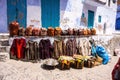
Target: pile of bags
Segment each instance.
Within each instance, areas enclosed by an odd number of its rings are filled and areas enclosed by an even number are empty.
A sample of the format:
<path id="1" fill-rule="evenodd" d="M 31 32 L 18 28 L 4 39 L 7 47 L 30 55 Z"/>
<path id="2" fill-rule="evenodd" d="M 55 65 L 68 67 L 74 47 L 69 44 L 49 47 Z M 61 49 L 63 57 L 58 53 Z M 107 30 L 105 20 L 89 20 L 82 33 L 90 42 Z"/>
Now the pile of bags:
<path id="1" fill-rule="evenodd" d="M 16 36 L 53 36 L 68 35 L 95 35 L 96 33 L 96 29 L 94 28 L 90 28 L 92 29 L 85 28 L 81 29 L 80 27 L 80 29 L 72 28 L 68 28 L 67 30 L 63 30 L 59 27 L 54 28 L 51 26 L 47 28 L 49 29 L 43 28 L 36 28 L 31 25 L 26 28 L 26 29 L 22 27 L 20 27 L 20 24 L 18 22 L 14 21 L 10 23 L 9 26 L 9 32 L 11 37 Z"/>

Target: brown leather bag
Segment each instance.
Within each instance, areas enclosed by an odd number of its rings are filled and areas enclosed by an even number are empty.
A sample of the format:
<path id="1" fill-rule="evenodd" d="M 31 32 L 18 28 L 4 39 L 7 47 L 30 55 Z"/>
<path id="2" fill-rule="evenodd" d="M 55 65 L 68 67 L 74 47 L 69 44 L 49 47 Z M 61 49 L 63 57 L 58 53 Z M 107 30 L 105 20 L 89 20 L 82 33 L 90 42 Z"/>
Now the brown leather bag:
<path id="1" fill-rule="evenodd" d="M 96 34 L 96 29 L 94 28 L 91 29 L 91 34 L 94 35 Z"/>
<path id="2" fill-rule="evenodd" d="M 26 36 L 32 36 L 32 32 L 33 28 L 32 26 L 28 26 L 25 31 Z"/>
<path id="3" fill-rule="evenodd" d="M 19 27 L 18 35 L 21 36 L 25 36 L 25 28 L 21 27 L 20 29 Z"/>
<path id="4" fill-rule="evenodd" d="M 84 35 L 88 35 L 87 29 L 83 29 L 83 33 Z"/>
<path id="5" fill-rule="evenodd" d="M 33 36 L 39 36 L 40 32 L 40 29 L 38 28 L 33 28 L 32 33 Z"/>
<path id="6" fill-rule="evenodd" d="M 74 28 L 73 29 L 73 35 L 78 35 L 78 29 Z"/>
<path id="7" fill-rule="evenodd" d="M 47 29 L 45 28 L 41 28 L 41 36 L 47 36 Z"/>
<path id="8" fill-rule="evenodd" d="M 87 30 L 88 35 L 91 35 L 91 31 L 92 30 L 88 29 Z"/>
<path id="9" fill-rule="evenodd" d="M 68 35 L 73 35 L 73 29 L 69 28 L 68 29 Z"/>
<path id="10" fill-rule="evenodd" d="M 60 27 L 56 27 L 55 30 L 55 35 L 60 36 L 62 32 L 61 28 Z"/>
<path id="11" fill-rule="evenodd" d="M 10 23 L 9 26 L 9 32 L 11 37 L 12 35 L 12 37 L 16 35 L 18 35 L 18 31 L 20 26 L 18 22 L 16 21 L 14 21 Z"/>
<path id="12" fill-rule="evenodd" d="M 84 33 L 83 34 L 83 29 L 80 28 L 78 31 L 78 35 L 83 35 Z"/>
<path id="13" fill-rule="evenodd" d="M 68 31 L 66 30 L 62 30 L 61 34 L 64 35 L 68 35 Z"/>
<path id="14" fill-rule="evenodd" d="M 48 32 L 48 36 L 54 36 L 54 28 L 50 27 L 48 27 L 47 34 Z"/>

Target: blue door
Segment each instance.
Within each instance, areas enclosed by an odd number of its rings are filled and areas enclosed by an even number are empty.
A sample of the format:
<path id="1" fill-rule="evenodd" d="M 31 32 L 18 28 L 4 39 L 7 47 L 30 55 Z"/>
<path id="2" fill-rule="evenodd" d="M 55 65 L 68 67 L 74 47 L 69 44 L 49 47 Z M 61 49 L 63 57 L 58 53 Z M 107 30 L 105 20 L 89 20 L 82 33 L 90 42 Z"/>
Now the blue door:
<path id="1" fill-rule="evenodd" d="M 88 28 L 92 28 L 94 24 L 94 12 L 89 10 L 88 11 Z"/>
<path id="2" fill-rule="evenodd" d="M 17 21 L 20 23 L 20 26 L 25 27 L 26 27 L 26 21 L 27 23 L 26 19 L 27 20 L 26 16 L 27 18 L 27 4 L 26 0 L 7 0 L 7 16 L 8 24 L 11 23 L 11 22 L 16 20 Z"/>
<path id="3" fill-rule="evenodd" d="M 16 20 L 16 7 L 17 3 L 16 5 L 16 0 L 7 0 L 7 16 L 8 24 L 11 23 L 11 22 Z"/>
<path id="4" fill-rule="evenodd" d="M 116 24 L 115 28 L 116 30 L 120 30 L 120 18 L 119 18 L 117 19 L 116 20 Z"/>
<path id="5" fill-rule="evenodd" d="M 60 14 L 60 0 L 41 0 L 41 17 L 42 23 L 42 27 L 49 28 L 47 27 L 52 26 L 54 28 L 58 26 L 59 26 Z"/>

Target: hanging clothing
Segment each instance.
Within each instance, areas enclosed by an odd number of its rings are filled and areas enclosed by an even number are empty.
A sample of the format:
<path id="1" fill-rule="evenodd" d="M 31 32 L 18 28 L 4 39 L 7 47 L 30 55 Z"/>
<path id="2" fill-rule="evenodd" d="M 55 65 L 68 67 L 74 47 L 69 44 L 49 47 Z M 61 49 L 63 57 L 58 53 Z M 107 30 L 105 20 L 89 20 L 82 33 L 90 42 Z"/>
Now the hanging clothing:
<path id="1" fill-rule="evenodd" d="M 78 48 L 77 52 L 78 50 L 78 54 L 85 56 L 91 55 L 91 45 L 88 39 L 81 39 L 78 41 L 77 50 Z"/>
<path id="2" fill-rule="evenodd" d="M 65 44 L 63 40 L 54 40 L 53 44 L 54 46 L 54 52 L 53 57 L 55 58 L 59 58 L 61 56 L 66 54 L 65 48 L 66 50 L 65 45 Z"/>
<path id="3" fill-rule="evenodd" d="M 68 39 L 68 41 L 66 43 L 66 55 L 71 56 L 73 56 L 73 54 L 77 54 L 77 46 L 76 39 Z"/>
<path id="4" fill-rule="evenodd" d="M 12 56 L 16 56 L 16 58 L 20 59 L 25 57 L 25 54 L 23 53 L 25 53 L 26 41 L 24 38 L 16 39 L 18 38 L 14 39 L 12 45 L 10 49 L 10 53 Z"/>
<path id="5" fill-rule="evenodd" d="M 53 50 L 54 50 L 52 45 L 51 44 L 50 40 L 48 39 L 43 40 L 45 39 L 41 39 L 39 43 L 39 47 L 40 55 L 39 55 L 41 59 L 51 58 L 52 56 Z"/>
<path id="6" fill-rule="evenodd" d="M 26 51 L 25 56 L 27 60 L 37 60 L 39 57 L 39 46 L 37 42 L 35 41 L 31 41 L 30 39 L 27 43 L 26 47 Z"/>

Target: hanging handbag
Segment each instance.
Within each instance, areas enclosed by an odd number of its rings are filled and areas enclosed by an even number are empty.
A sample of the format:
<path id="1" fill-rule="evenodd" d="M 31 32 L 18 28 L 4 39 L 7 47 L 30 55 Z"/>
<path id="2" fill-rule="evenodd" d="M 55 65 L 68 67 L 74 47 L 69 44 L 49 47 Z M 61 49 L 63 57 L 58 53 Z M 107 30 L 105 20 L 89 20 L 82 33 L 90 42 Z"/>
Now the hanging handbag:
<path id="1" fill-rule="evenodd" d="M 48 32 L 48 36 L 54 36 L 54 28 L 50 27 L 48 27 L 47 34 Z"/>
<path id="2" fill-rule="evenodd" d="M 20 29 L 19 27 L 18 35 L 21 36 L 25 36 L 25 28 L 21 27 Z"/>
<path id="3" fill-rule="evenodd" d="M 14 21 L 10 23 L 9 26 L 9 32 L 11 37 L 16 36 L 14 35 L 18 35 L 18 31 L 20 26 L 18 22 L 16 21 Z"/>
<path id="4" fill-rule="evenodd" d="M 33 28 L 32 26 L 28 26 L 25 31 L 26 36 L 32 36 L 32 32 Z"/>
<path id="5" fill-rule="evenodd" d="M 61 28 L 60 27 L 56 27 L 55 30 L 55 34 L 56 36 L 60 36 L 62 32 Z"/>
<path id="6" fill-rule="evenodd" d="M 40 29 L 38 28 L 33 28 L 32 33 L 33 36 L 39 36 L 40 32 Z"/>
<path id="7" fill-rule="evenodd" d="M 47 36 L 47 29 L 45 28 L 41 28 L 41 36 Z"/>

